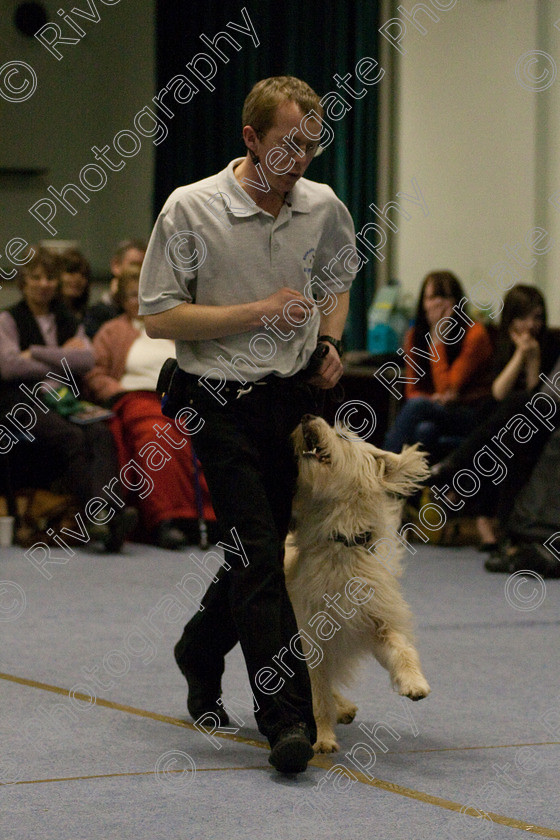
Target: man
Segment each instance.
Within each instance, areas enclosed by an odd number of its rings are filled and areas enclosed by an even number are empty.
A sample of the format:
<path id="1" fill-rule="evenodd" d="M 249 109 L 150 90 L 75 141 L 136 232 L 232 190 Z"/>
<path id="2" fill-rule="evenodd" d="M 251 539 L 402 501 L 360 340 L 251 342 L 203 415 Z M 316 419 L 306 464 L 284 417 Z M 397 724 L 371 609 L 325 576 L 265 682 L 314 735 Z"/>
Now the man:
<path id="1" fill-rule="evenodd" d="M 343 372 L 339 353 L 353 272 L 348 265 L 349 254 L 354 255 L 354 231 L 350 214 L 328 186 L 301 179 L 318 148 L 322 110 L 317 96 L 307 84 L 292 77 L 275 77 L 256 83 L 243 108 L 243 138 L 248 152 L 215 176 L 175 191 L 167 201 L 153 230 L 141 276 L 141 309 L 149 336 L 176 339 L 182 404 L 192 406 L 201 417 L 194 444 L 204 470 L 226 548 L 224 563 L 175 649 L 176 660 L 189 685 L 188 708 L 195 719 L 209 713 L 224 726 L 229 721 L 220 699 L 225 654 L 240 641 L 254 695 L 257 724 L 272 746 L 270 761 L 280 772 L 301 772 L 306 768 L 316 736 L 307 668 L 283 575 L 283 546 L 289 525 L 296 472 L 290 435 L 304 413 L 315 411 L 319 390 L 334 387 Z M 318 335 L 326 353 L 313 379 L 304 372 L 317 346 Z M 315 303 L 310 292 L 311 264 L 316 274 L 329 265 L 329 273 L 315 283 L 323 291 Z M 347 259 L 336 259 L 342 249 Z"/>
<path id="2" fill-rule="evenodd" d="M 133 266 L 141 267 L 145 255 L 146 245 L 144 241 L 139 239 L 129 239 L 118 243 L 110 263 L 112 275 L 108 291 L 103 295 L 101 300 L 87 309 L 84 319 L 84 328 L 89 338 L 93 338 L 99 329 L 105 322 L 122 314 L 123 310 L 116 298 L 119 278 L 124 270 Z"/>

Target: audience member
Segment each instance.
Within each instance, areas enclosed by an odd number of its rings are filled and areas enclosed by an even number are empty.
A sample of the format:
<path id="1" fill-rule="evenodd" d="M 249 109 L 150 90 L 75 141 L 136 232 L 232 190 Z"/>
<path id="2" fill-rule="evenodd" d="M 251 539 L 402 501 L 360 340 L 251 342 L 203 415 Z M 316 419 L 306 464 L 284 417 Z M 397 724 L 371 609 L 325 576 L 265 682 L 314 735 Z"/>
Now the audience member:
<path id="1" fill-rule="evenodd" d="M 61 383 L 47 377 L 49 373 L 57 374 L 72 384 L 72 377 L 79 386 L 81 378 L 94 364 L 93 349 L 83 330 L 65 306 L 59 293 L 61 264 L 59 257 L 43 248 L 37 246 L 21 257 L 31 256 L 18 272 L 17 282 L 22 294 L 22 300 L 0 314 L 0 372 L 3 382 L 1 398 L 3 411 L 8 412 L 24 400 L 21 384 L 34 391 L 34 400 L 39 400 L 47 408 L 42 395 L 58 400 L 56 389 Z M 57 490 L 73 495 L 82 510 L 90 499 L 99 493 L 104 484 L 118 474 L 116 455 L 111 433 L 105 422 L 98 422 L 83 426 L 75 424 L 52 408 L 45 412 L 36 407 L 33 429 L 33 464 L 39 474 L 53 482 L 57 478 Z M 108 550 L 117 551 L 124 540 L 129 511 L 117 513 L 107 524 L 93 526 L 83 517 L 90 536 L 103 542 Z"/>
<path id="2" fill-rule="evenodd" d="M 122 314 L 123 310 L 118 300 L 117 291 L 119 277 L 124 270 L 133 266 L 141 267 L 145 255 L 146 247 L 145 241 L 138 239 L 129 239 L 118 244 L 110 264 L 112 275 L 108 289 L 103 295 L 101 301 L 90 307 L 86 312 L 84 322 L 86 333 L 92 339 L 99 329 L 105 322 Z"/>
<path id="3" fill-rule="evenodd" d="M 61 254 L 61 293 L 64 303 L 80 324 L 83 320 L 88 305 L 90 293 L 91 271 L 90 264 L 81 252 L 75 249 L 68 249 Z"/>
<path id="4" fill-rule="evenodd" d="M 523 410 L 533 393 L 543 387 L 539 375 L 550 373 L 560 354 L 560 341 L 547 325 L 545 300 L 536 288 L 520 284 L 513 287 L 505 296 L 501 322 L 498 332 L 494 379 L 492 385 L 492 400 L 488 406 L 486 416 L 456 450 L 433 468 L 431 477 L 439 484 L 446 481 L 460 469 L 469 469 L 477 452 L 484 446 L 491 443 L 493 438 L 514 415 L 523 414 Z M 497 486 L 487 478 L 471 505 L 479 515 L 477 522 L 482 541 L 482 548 L 491 551 L 498 549 L 499 538 L 498 529 L 509 518 L 516 496 L 527 481 L 551 430 L 540 424 L 526 440 L 511 434 L 507 436 L 507 447 L 513 453 L 508 462 L 509 468 L 505 477 Z M 500 562 L 489 557 L 487 569 L 493 571 L 492 565 Z M 551 418 L 553 425 L 558 423 L 556 416 Z"/>
<path id="5" fill-rule="evenodd" d="M 165 339 L 151 339 L 146 334 L 142 318 L 138 314 L 138 290 L 139 268 L 133 267 L 120 272 L 116 298 L 124 313 L 101 326 L 93 341 L 97 364 L 87 377 L 87 383 L 95 399 L 111 406 L 116 415 L 111 424 L 122 462 L 137 458 L 144 445 L 162 436 L 154 426 L 164 427 L 169 421 L 162 417 L 159 397 L 155 391 L 158 375 L 164 361 L 175 354 L 175 342 Z M 202 518 L 215 521 L 205 480 L 197 466 L 195 476 L 191 442 L 177 429 L 175 434 L 166 432 L 178 442 L 173 447 L 172 456 L 158 472 L 152 492 L 138 503 L 146 530 L 153 532 L 157 544 L 166 548 L 179 548 L 191 541 L 199 515 L 197 507 L 197 490 L 202 493 Z"/>
<path id="6" fill-rule="evenodd" d="M 488 559 L 485 565 L 489 572 L 513 573 L 523 570 L 532 570 L 545 577 L 559 578 L 560 572 L 560 428 L 556 428 L 550 435 L 527 482 L 516 496 L 511 512 L 503 524 L 504 538 L 498 552 Z M 560 404 L 560 356 L 550 377 L 556 384 L 554 388 L 540 388 Z"/>
<path id="7" fill-rule="evenodd" d="M 466 299 L 459 280 L 450 271 L 436 271 L 427 275 L 422 283 L 414 325 L 406 334 L 404 343 L 407 381 L 405 388 L 406 402 L 386 436 L 384 446 L 389 451 L 400 452 L 405 444 L 420 443 L 433 459 L 437 459 L 439 438 L 466 436 L 476 421 L 490 394 L 489 364 L 493 353 L 491 341 L 484 326 L 471 320 L 462 308 Z"/>

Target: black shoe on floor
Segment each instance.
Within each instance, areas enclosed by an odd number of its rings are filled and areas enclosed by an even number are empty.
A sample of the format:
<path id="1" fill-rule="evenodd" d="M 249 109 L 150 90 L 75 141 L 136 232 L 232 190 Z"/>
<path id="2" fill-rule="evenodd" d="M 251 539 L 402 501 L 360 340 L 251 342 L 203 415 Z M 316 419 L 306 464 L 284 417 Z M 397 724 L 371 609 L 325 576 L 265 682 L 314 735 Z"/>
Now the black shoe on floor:
<path id="1" fill-rule="evenodd" d="M 186 665 L 184 655 L 184 650 L 181 639 L 175 646 L 174 654 L 178 667 L 188 683 L 188 692 L 187 707 L 190 715 L 196 721 L 205 715 L 211 713 L 217 718 L 220 727 L 229 726 L 229 717 L 226 711 L 218 702 L 221 696 L 221 682 L 201 677 Z"/>
<path id="2" fill-rule="evenodd" d="M 115 553 L 119 552 L 127 536 L 137 527 L 139 519 L 138 512 L 134 507 L 126 506 L 120 511 L 118 511 L 109 523 L 109 538 L 104 542 L 105 550 L 110 553 Z"/>
<path id="3" fill-rule="evenodd" d="M 314 757 L 314 751 L 310 741 L 307 726 L 303 723 L 299 723 L 282 731 L 276 739 L 272 747 L 269 761 L 279 772 L 289 774 L 305 772 L 308 762 Z"/>
<path id="4" fill-rule="evenodd" d="M 545 578 L 560 578 L 560 565 L 558 561 L 545 546 L 537 541 L 532 542 L 520 544 L 518 550 L 516 557 L 516 571 L 533 571 Z"/>
<path id="5" fill-rule="evenodd" d="M 482 553 L 486 553 L 493 554 L 499 551 L 500 545 L 497 541 L 490 542 L 484 542 L 479 545 L 477 550 Z"/>
<path id="6" fill-rule="evenodd" d="M 504 573 L 511 574 L 519 569 L 517 554 L 508 554 L 503 550 L 501 551 L 495 551 L 484 561 L 484 568 L 491 573 Z"/>
<path id="7" fill-rule="evenodd" d="M 161 548 L 173 550 L 183 548 L 187 546 L 188 542 L 183 532 L 176 526 L 172 520 L 163 520 L 158 524 L 156 532 L 156 544 Z"/>

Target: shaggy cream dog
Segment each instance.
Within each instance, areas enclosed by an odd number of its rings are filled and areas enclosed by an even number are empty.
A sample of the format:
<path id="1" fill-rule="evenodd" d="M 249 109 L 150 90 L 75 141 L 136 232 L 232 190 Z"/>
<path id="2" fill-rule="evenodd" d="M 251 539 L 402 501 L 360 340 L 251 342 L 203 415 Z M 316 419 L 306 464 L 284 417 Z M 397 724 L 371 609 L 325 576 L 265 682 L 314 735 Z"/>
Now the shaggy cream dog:
<path id="1" fill-rule="evenodd" d="M 294 608 L 312 684 L 314 714 L 319 729 L 315 752 L 332 752 L 338 750 L 334 729 L 335 723 L 351 723 L 358 708 L 335 689 L 349 682 L 359 659 L 369 652 L 389 671 L 392 685 L 399 694 L 418 700 L 428 695 L 430 688 L 422 672 L 418 654 L 414 646 L 411 611 L 401 595 L 398 579 L 403 548 L 394 537 L 400 525 L 404 497 L 414 491 L 428 474 L 426 462 L 416 446 L 406 448 L 398 455 L 380 450 L 345 429 L 334 430 L 321 418 L 306 414 L 292 436 L 299 467 L 298 487 L 294 501 L 294 529 L 287 542 L 285 567 L 287 586 Z"/>

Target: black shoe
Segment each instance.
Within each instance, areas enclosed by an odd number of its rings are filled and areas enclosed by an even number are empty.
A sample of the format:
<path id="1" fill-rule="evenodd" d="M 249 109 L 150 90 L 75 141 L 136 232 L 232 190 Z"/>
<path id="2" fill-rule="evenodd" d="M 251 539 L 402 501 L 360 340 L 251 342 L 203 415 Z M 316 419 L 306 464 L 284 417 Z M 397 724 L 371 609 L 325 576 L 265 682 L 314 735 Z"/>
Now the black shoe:
<path id="1" fill-rule="evenodd" d="M 118 511 L 109 523 L 109 537 L 104 543 L 106 552 L 115 553 L 119 552 L 127 536 L 137 527 L 139 519 L 138 512 L 134 507 L 126 506 L 120 511 Z"/>
<path id="2" fill-rule="evenodd" d="M 187 707 L 190 715 L 196 721 L 206 714 L 210 713 L 217 717 L 220 727 L 229 726 L 229 717 L 226 711 L 218 702 L 221 696 L 221 688 L 220 679 L 214 680 L 197 675 L 185 662 L 184 650 L 182 639 L 175 645 L 174 654 L 178 667 L 188 683 L 188 692 Z"/>
<path id="3" fill-rule="evenodd" d="M 490 542 L 485 542 L 481 543 L 478 547 L 478 552 L 484 553 L 495 554 L 500 549 L 500 544 L 495 541 Z"/>
<path id="4" fill-rule="evenodd" d="M 268 761 L 280 772 L 288 774 L 300 773 L 306 770 L 308 762 L 314 757 L 314 751 L 310 741 L 307 726 L 303 723 L 299 723 L 282 731 L 274 742 Z"/>
<path id="5" fill-rule="evenodd" d="M 543 544 L 536 542 L 524 543 L 520 545 L 516 558 L 516 571 L 533 571 L 545 578 L 556 578 L 560 577 L 560 564 Z"/>
<path id="6" fill-rule="evenodd" d="M 179 528 L 175 526 L 172 520 L 164 520 L 159 523 L 156 532 L 156 543 L 159 547 L 172 550 L 186 547 L 188 543 L 184 534 Z"/>
<path id="7" fill-rule="evenodd" d="M 491 573 L 504 573 L 511 574 L 519 569 L 517 553 L 508 555 L 507 552 L 502 550 L 493 552 L 490 557 L 488 557 L 484 563 L 484 568 Z"/>

